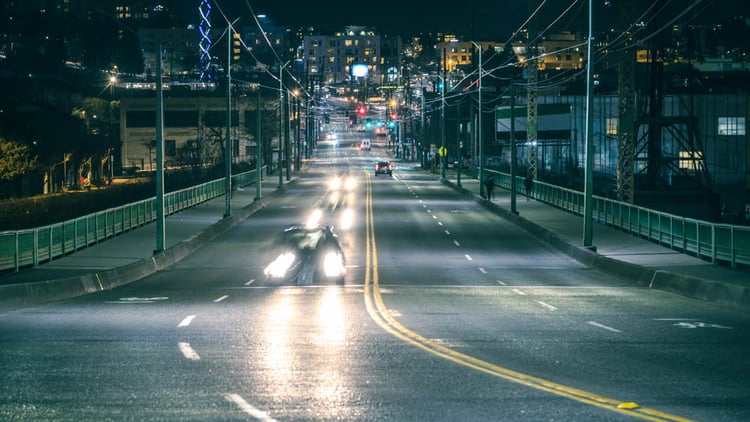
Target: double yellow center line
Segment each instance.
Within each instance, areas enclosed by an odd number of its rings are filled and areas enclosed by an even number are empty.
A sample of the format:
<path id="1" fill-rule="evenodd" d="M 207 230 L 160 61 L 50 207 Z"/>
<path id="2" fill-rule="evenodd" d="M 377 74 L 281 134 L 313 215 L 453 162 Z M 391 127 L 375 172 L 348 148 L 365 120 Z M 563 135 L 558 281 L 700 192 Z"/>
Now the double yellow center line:
<path id="1" fill-rule="evenodd" d="M 516 383 L 571 399 L 586 404 L 649 421 L 675 421 L 686 422 L 691 420 L 652 409 L 641 407 L 636 403 L 612 399 L 498 366 L 456 351 L 430 340 L 403 326 L 391 315 L 383 301 L 379 286 L 378 263 L 374 224 L 371 178 L 369 172 L 365 172 L 366 184 L 365 214 L 366 236 L 366 261 L 364 297 L 367 310 L 373 320 L 385 330 L 400 339 L 432 354 L 481 372 Z"/>

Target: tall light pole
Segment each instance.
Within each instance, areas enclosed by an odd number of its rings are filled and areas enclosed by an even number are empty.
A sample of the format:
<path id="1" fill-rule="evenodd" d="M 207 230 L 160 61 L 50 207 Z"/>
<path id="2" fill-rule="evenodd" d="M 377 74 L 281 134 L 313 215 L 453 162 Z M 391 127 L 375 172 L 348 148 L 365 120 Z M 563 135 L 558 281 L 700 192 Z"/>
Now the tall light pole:
<path id="1" fill-rule="evenodd" d="M 447 64 L 446 58 L 447 48 L 443 48 L 442 84 L 441 95 L 441 120 L 440 124 L 441 132 L 441 145 L 439 157 L 440 157 L 441 173 L 441 177 L 445 179 L 445 175 L 447 164 L 446 141 L 445 127 L 446 125 L 445 114 L 445 93 L 447 86 L 446 70 Z"/>
<path id="2" fill-rule="evenodd" d="M 162 74 L 162 47 L 160 42 L 157 45 L 156 65 L 157 69 L 156 76 L 156 126 L 155 130 L 156 140 L 156 204 L 157 211 L 156 230 L 156 244 L 155 251 L 156 253 L 164 251 L 166 240 L 165 230 L 164 189 L 164 127 L 163 120 L 164 112 L 163 97 Z"/>
<path id="3" fill-rule="evenodd" d="M 231 216 L 231 195 L 232 189 L 231 174 L 231 158 L 232 154 L 231 135 L 231 70 L 232 62 L 233 26 L 237 19 L 228 25 L 227 30 L 227 56 L 226 79 L 227 88 L 226 89 L 226 129 L 225 152 L 225 207 L 224 218 Z"/>
<path id="4" fill-rule="evenodd" d="M 262 162 L 261 119 L 261 85 L 257 83 L 257 94 L 256 117 L 256 193 L 255 200 L 260 200 L 262 195 L 261 185 L 262 177 Z"/>
<path id="5" fill-rule="evenodd" d="M 587 95 L 585 145 L 585 170 L 584 193 L 583 240 L 583 247 L 592 248 L 592 233 L 593 229 L 592 224 L 593 174 L 593 64 L 593 0 L 589 0 L 589 21 L 587 49 Z"/>
<path id="6" fill-rule="evenodd" d="M 279 73 L 279 143 L 278 164 L 279 180 L 278 187 L 279 189 L 283 187 L 283 143 L 284 121 L 284 102 L 283 79 L 283 69 L 291 62 L 288 61 L 282 65 L 280 62 Z"/>
<path id="7" fill-rule="evenodd" d="M 470 42 L 477 48 L 479 52 L 478 75 L 478 135 L 479 159 L 480 163 L 479 170 L 480 192 L 480 196 L 484 197 L 485 194 L 484 189 L 484 163 L 483 132 L 483 120 L 482 115 L 483 115 L 482 82 L 482 46 L 473 41 Z"/>

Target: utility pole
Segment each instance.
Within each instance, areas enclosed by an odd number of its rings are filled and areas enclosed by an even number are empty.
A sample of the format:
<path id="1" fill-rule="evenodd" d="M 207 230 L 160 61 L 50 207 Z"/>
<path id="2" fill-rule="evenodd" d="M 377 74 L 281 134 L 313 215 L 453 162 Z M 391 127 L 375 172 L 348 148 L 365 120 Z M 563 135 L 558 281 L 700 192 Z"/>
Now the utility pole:
<path id="1" fill-rule="evenodd" d="M 278 187 L 280 190 L 283 186 L 283 144 L 284 122 L 284 103 L 283 80 L 283 70 L 289 62 L 288 60 L 286 63 L 282 64 L 280 62 L 279 73 L 279 137 L 278 141 L 279 145 L 278 160 L 278 166 L 279 178 Z"/>
<path id="2" fill-rule="evenodd" d="M 441 178 L 446 178 L 445 174 L 447 165 L 446 140 L 445 128 L 446 124 L 445 113 L 445 92 L 447 87 L 446 70 L 446 54 L 447 48 L 444 47 L 443 52 L 443 71 L 441 95 L 441 120 L 440 124 L 441 132 L 441 144 L 440 153 L 437 155 L 440 157 L 441 173 Z"/>
<path id="3" fill-rule="evenodd" d="M 231 194 L 232 190 L 231 173 L 231 146 L 231 76 L 232 54 L 233 32 L 232 24 L 229 24 L 227 30 L 227 45 L 226 88 L 226 129 L 225 152 L 225 205 L 224 218 L 231 216 Z"/>
<path id="4" fill-rule="evenodd" d="M 593 169 L 593 93 L 593 0 L 589 0 L 589 22 L 587 46 L 587 94 L 585 146 L 585 170 L 584 193 L 583 240 L 583 246 L 587 248 L 592 248 L 592 235 L 593 229 L 592 225 Z"/>
<path id="5" fill-rule="evenodd" d="M 154 252 L 157 253 L 164 251 L 165 247 L 165 222 L 164 199 L 164 131 L 163 116 L 164 112 L 163 107 L 162 66 L 162 48 L 161 43 L 157 43 L 157 50 L 156 99 L 156 193 L 156 209 L 157 213 L 156 226 L 156 247 Z"/>
<path id="6" fill-rule="evenodd" d="M 483 131 L 483 120 L 482 118 L 483 114 L 482 81 L 482 46 L 473 41 L 470 42 L 479 50 L 478 77 L 478 137 L 479 159 L 479 170 L 480 196 L 484 197 L 485 193 L 484 190 L 484 165 L 485 161 L 484 157 L 483 136 L 482 129 Z"/>
<path id="7" fill-rule="evenodd" d="M 255 200 L 260 200 L 262 196 L 261 184 L 262 178 L 262 161 L 261 118 L 261 86 L 259 83 L 257 86 L 256 125 L 256 193 Z"/>
<path id="8" fill-rule="evenodd" d="M 516 202 L 516 188 L 517 182 L 516 178 L 517 172 L 517 150 L 515 138 L 515 90 L 513 74 L 511 72 L 510 83 L 510 149 L 511 160 L 510 167 L 510 188 L 511 210 L 512 214 L 518 214 Z"/>

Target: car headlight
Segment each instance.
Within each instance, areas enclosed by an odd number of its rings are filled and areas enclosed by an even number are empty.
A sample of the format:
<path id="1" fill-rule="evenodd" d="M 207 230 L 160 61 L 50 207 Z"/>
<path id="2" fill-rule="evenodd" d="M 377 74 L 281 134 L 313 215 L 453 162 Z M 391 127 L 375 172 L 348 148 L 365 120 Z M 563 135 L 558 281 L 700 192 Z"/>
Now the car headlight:
<path id="1" fill-rule="evenodd" d="M 345 275 L 345 268 L 342 254 L 337 252 L 329 252 L 325 254 L 323 266 L 325 277 L 339 277 Z"/>
<path id="2" fill-rule="evenodd" d="M 280 278 L 284 277 L 289 269 L 290 269 L 296 258 L 295 254 L 289 252 L 285 252 L 280 255 L 264 269 L 264 275 L 268 277 L 276 278 Z"/>

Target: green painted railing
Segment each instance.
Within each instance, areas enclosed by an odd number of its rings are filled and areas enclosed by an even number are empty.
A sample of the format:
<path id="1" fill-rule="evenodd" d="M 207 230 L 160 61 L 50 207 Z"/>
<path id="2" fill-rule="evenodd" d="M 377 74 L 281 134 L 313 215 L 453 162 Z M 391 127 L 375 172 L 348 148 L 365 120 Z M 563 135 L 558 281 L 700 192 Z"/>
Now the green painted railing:
<path id="1" fill-rule="evenodd" d="M 712 223 L 661 212 L 598 196 L 592 196 L 592 217 L 595 221 L 649 240 L 677 251 L 688 254 L 716 263 L 729 264 L 733 269 L 739 265 L 750 266 L 750 227 L 738 225 Z M 538 181 L 534 181 L 531 197 L 537 200 L 578 215 L 584 215 L 584 193 Z M 490 170 L 484 170 L 493 174 L 497 185 L 510 191 L 510 175 Z M 522 177 L 517 177 L 516 188 L 518 193 L 525 191 Z"/>
<path id="2" fill-rule="evenodd" d="M 46 226 L 24 230 L 0 232 L 0 271 L 11 270 L 18 271 L 24 268 L 36 266 L 74 252 L 154 221 L 157 217 L 156 196 L 148 199 Z M 223 195 L 225 194 L 224 177 L 200 185 L 164 194 L 164 209 L 165 215 L 173 214 Z M 232 175 L 232 185 L 241 187 L 256 183 L 256 170 Z"/>

